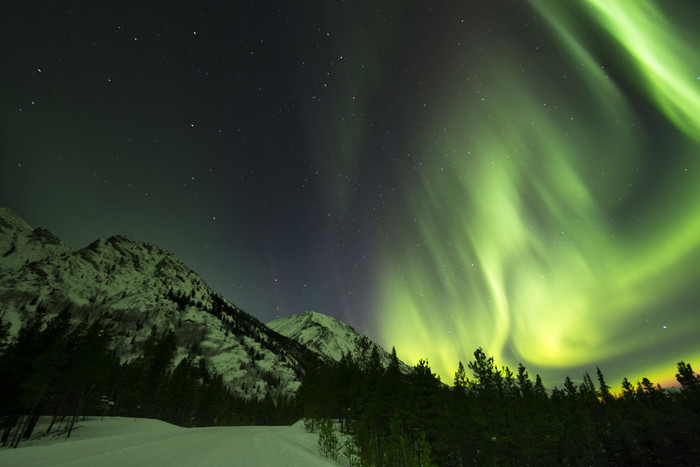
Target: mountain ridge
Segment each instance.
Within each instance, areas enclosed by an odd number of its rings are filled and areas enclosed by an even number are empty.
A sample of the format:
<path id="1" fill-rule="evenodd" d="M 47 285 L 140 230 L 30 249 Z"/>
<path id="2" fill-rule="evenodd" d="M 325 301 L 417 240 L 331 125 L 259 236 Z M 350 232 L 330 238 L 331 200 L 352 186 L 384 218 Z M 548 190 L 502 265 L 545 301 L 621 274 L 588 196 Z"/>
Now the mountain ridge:
<path id="1" fill-rule="evenodd" d="M 317 357 L 291 340 L 279 335 L 208 287 L 202 279 L 171 253 L 156 246 L 121 235 L 96 240 L 84 248 L 72 250 L 47 229 L 33 228 L 8 208 L 0 208 L 0 320 L 10 324 L 9 335 L 16 335 L 20 327 L 40 310 L 45 311 L 47 320 L 69 307 L 74 320 L 93 319 L 103 315 L 108 316 L 117 336 L 113 347 L 123 362 L 139 355 L 151 329 L 155 327 L 161 331 L 171 330 L 176 334 L 177 350 L 173 362 L 173 367 L 196 347 L 209 368 L 222 376 L 231 389 L 240 396 L 260 399 L 269 396 L 274 398 L 291 396 L 300 385 L 305 366 Z"/>
<path id="2" fill-rule="evenodd" d="M 378 344 L 372 341 L 366 336 L 360 334 L 350 325 L 337 318 L 321 313 L 309 310 L 286 318 L 281 318 L 268 322 L 267 326 L 283 335 L 300 343 L 320 355 L 328 356 L 335 361 L 340 361 L 344 355 L 351 354 L 356 358 L 371 353 L 373 346 L 377 348 L 382 366 L 387 367 L 391 360 L 391 354 Z M 402 372 L 407 374 L 411 368 L 399 360 L 399 366 Z"/>
<path id="3" fill-rule="evenodd" d="M 233 392 L 245 398 L 290 397 L 296 392 L 309 365 L 317 366 L 319 361 L 338 361 L 343 351 L 356 353 L 361 339 L 366 350 L 376 344 L 361 336 L 348 324 L 330 316 L 312 312 L 300 313 L 307 318 L 313 315 L 315 326 L 307 326 L 306 334 L 315 329 L 314 339 L 302 339 L 286 335 L 240 309 L 210 288 L 200 277 L 173 254 L 157 246 L 121 235 L 97 239 L 85 247 L 73 251 L 59 237 L 44 228 L 34 228 L 8 208 L 0 207 L 0 319 L 3 325 L 8 324 L 11 338 L 37 313 L 44 313 L 46 321 L 65 309 L 70 309 L 73 320 L 107 318 L 115 332 L 114 348 L 122 362 L 138 357 L 152 329 L 175 332 L 177 350 L 172 362 L 173 368 L 197 348 L 197 357 L 211 370 L 221 375 Z M 389 354 L 378 346 L 384 367 L 388 364 Z"/>

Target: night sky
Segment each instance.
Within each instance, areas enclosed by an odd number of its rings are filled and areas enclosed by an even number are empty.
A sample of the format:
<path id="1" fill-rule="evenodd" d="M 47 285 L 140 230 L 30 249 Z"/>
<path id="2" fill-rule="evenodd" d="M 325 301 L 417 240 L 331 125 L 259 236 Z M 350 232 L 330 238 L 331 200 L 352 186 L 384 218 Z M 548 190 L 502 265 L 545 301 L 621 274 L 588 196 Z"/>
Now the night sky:
<path id="1" fill-rule="evenodd" d="M 214 289 L 263 322 L 311 309 L 341 318 L 412 363 L 425 357 L 445 381 L 451 381 L 459 359 L 466 363 L 477 346 L 513 369 L 521 361 L 551 387 L 599 366 L 616 389 L 623 376 L 668 383 L 680 359 L 700 367 L 700 44 L 700 4 L 691 1 L 555 0 L 475 2 L 317 0 L 302 2 L 59 2 L 39 8 L 32 2 L 6 2 L 0 21 L 0 201 L 33 225 L 51 229 L 73 248 L 120 233 L 160 246 L 176 254 Z"/>

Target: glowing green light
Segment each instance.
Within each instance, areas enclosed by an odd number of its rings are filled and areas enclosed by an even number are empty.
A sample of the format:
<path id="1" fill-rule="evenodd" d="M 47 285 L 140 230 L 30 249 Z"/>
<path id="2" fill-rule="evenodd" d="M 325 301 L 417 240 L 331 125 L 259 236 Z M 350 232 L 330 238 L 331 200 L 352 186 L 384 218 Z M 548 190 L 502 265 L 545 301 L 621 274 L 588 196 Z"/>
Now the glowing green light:
<path id="1" fill-rule="evenodd" d="M 689 139 L 680 137 L 658 157 L 673 161 L 674 177 L 643 178 L 639 172 L 647 135 L 630 123 L 639 120 L 624 93 L 597 63 L 557 2 L 534 2 L 569 52 L 571 79 L 583 83 L 572 96 L 572 86 L 561 77 L 553 78 L 544 69 L 519 79 L 512 72 L 513 64 L 499 63 L 496 49 L 493 62 L 483 71 L 483 101 L 469 98 L 440 110 L 446 127 L 456 129 L 445 136 L 443 149 L 417 138 L 414 145 L 431 155 L 418 174 L 405 185 L 405 203 L 415 223 L 396 218 L 399 226 L 377 269 L 377 303 L 385 342 L 395 345 L 403 359 L 412 362 L 428 357 L 434 369 L 449 382 L 459 360 L 466 361 L 477 346 L 514 368 L 519 360 L 545 373 L 549 369 L 630 361 L 623 369 L 658 379 L 673 373 L 673 358 L 698 361 L 700 356 L 698 345 L 680 343 L 700 327 L 675 298 L 690 287 L 700 253 L 700 162 L 697 157 L 700 140 L 700 87 L 689 80 L 691 66 L 700 62 L 700 53 L 690 48 L 689 34 L 676 39 L 672 24 L 647 2 L 634 7 L 633 2 L 594 0 L 578 3 L 616 40 L 634 56 L 650 102 Z M 651 193 L 649 204 L 639 218 L 627 218 L 623 206 Z M 650 358 L 648 348 L 678 347 L 679 356 Z M 646 320 L 673 317 L 675 325 L 651 329 Z"/>
<path id="2" fill-rule="evenodd" d="M 700 89 L 697 83 L 697 65 L 698 61 L 697 38 L 695 34 L 684 34 L 675 27 L 652 2 L 639 2 L 599 0 L 588 0 L 588 3 L 596 8 L 599 15 L 597 19 L 600 23 L 606 25 L 612 35 L 635 57 L 639 71 L 649 90 L 649 94 L 669 119 L 690 137 L 700 142 Z"/>

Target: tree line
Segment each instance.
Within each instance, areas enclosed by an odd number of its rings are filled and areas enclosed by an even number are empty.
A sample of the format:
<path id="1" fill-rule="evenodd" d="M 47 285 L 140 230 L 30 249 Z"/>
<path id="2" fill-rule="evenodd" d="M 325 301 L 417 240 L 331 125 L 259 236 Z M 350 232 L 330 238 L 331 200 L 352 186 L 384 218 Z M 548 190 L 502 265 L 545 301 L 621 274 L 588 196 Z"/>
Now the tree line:
<path id="1" fill-rule="evenodd" d="M 157 418 L 181 426 L 279 424 L 290 423 L 297 419 L 295 405 L 284 399 L 249 400 L 233 394 L 221 376 L 208 368 L 196 345 L 175 366 L 176 344 L 174 332 L 153 327 L 140 355 L 129 361 L 122 363 L 112 349 L 113 332 L 110 320 L 105 316 L 90 322 L 86 319 L 74 324 L 68 307 L 47 322 L 44 318 L 45 310 L 40 310 L 20 331 L 13 341 L 7 343 L 7 328 L 2 329 L 0 363 L 0 445 L 15 447 L 33 434 L 40 416 L 52 417 L 46 433 L 61 431 L 69 436 L 81 416 L 102 415 Z"/>
<path id="2" fill-rule="evenodd" d="M 332 456 L 343 454 L 355 465 L 400 466 L 533 465 L 697 465 L 700 454 L 700 378 L 688 363 L 678 362 L 676 378 L 681 387 L 674 391 L 664 390 L 646 378 L 634 383 L 623 378 L 620 394 L 614 394 L 599 368 L 594 379 L 586 373 L 579 384 L 566 377 L 561 388 L 546 390 L 538 374 L 532 379 L 522 363 L 514 373 L 507 367 L 500 368 L 479 348 L 465 365 L 459 361 L 450 387 L 439 380 L 426 360 L 419 361 L 409 373 L 403 373 L 394 348 L 388 367 L 383 367 L 377 346 L 363 345 L 357 355 L 344 354 L 339 362 L 320 362 L 305 365 L 301 386 L 293 399 L 245 399 L 232 393 L 222 377 L 209 369 L 194 343 L 186 356 L 177 360 L 174 332 L 153 327 L 138 357 L 122 362 L 112 349 L 113 333 L 109 316 L 75 323 L 67 309 L 47 321 L 41 308 L 12 341 L 7 340 L 7 327 L 0 329 L 0 441 L 3 446 L 16 446 L 35 431 L 40 416 L 51 416 L 45 432 L 70 435 L 80 417 L 105 415 L 156 418 L 182 426 L 290 424 L 300 419 L 317 420 L 322 451 Z M 346 435 L 342 444 L 335 441 L 331 424 L 325 420 L 335 420 Z"/>
<path id="3" fill-rule="evenodd" d="M 681 386 L 679 390 L 667 391 L 645 378 L 633 385 L 625 377 L 620 395 L 614 395 L 599 368 L 595 380 L 587 373 L 579 385 L 567 376 L 561 389 L 546 390 L 539 375 L 533 381 L 522 363 L 515 373 L 507 367 L 500 368 L 479 347 L 466 366 L 459 361 L 452 386 L 444 385 L 432 371 L 427 361 L 421 359 L 409 374 L 399 372 L 395 349 L 392 353 L 392 363 L 384 370 L 373 353 L 362 360 L 346 354 L 338 364 L 308 374 L 297 394 L 306 418 L 339 420 L 342 430 L 352 435 L 357 449 L 358 465 L 389 466 L 546 465 L 697 465 L 700 458 L 700 376 L 695 374 L 690 364 L 678 362 L 676 377 Z"/>

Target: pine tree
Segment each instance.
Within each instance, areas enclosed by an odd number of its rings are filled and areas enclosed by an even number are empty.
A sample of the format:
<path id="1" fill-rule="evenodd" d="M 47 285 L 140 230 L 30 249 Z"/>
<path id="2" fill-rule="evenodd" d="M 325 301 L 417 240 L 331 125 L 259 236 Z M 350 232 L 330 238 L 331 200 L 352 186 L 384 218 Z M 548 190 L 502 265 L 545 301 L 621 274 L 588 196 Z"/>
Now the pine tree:
<path id="1" fill-rule="evenodd" d="M 333 422 L 331 419 L 325 418 L 320 421 L 319 436 L 318 440 L 319 450 L 322 455 L 336 461 L 340 447 L 339 441 L 334 429 Z"/>
<path id="2" fill-rule="evenodd" d="M 564 386 L 564 391 L 566 396 L 570 398 L 575 398 L 575 397 L 577 393 L 577 388 L 576 386 L 570 378 L 571 377 L 567 376 L 565 377 Z"/>
<path id="3" fill-rule="evenodd" d="M 622 394 L 625 399 L 633 399 L 635 395 L 634 387 L 633 386 L 625 376 L 621 384 L 622 390 Z"/>
<path id="4" fill-rule="evenodd" d="M 99 399 L 110 391 L 108 384 L 114 378 L 119 366 L 119 360 L 110 347 L 113 338 L 111 327 L 105 319 L 101 317 L 88 325 L 86 321 L 76 327 L 69 338 L 73 343 L 70 349 L 69 356 L 70 366 L 65 376 L 65 384 L 63 385 L 64 397 L 73 401 L 73 406 L 69 413 L 71 417 L 67 434 L 69 438 L 78 419 L 86 409 L 93 411 L 102 404 Z"/>
<path id="5" fill-rule="evenodd" d="M 525 367 L 522 363 L 519 363 L 517 378 L 518 384 L 520 391 L 521 397 L 527 398 L 532 395 L 533 391 L 533 387 L 532 383 L 529 378 L 529 375 Z"/>
<path id="6" fill-rule="evenodd" d="M 454 380 L 454 387 L 458 390 L 462 391 L 466 390 L 469 386 L 469 381 L 466 375 L 466 371 L 461 361 L 459 360 L 458 369 L 455 373 Z"/>
<path id="7" fill-rule="evenodd" d="M 660 391 L 647 377 L 643 377 L 642 380 L 637 382 L 637 387 L 636 392 L 638 397 L 645 397 L 651 399 L 651 398 L 664 397 Z"/>
<path id="8" fill-rule="evenodd" d="M 594 383 L 593 383 L 589 373 L 585 372 L 583 376 L 583 382 L 579 385 L 578 390 L 579 395 L 582 401 L 592 404 L 598 402 L 597 395 Z"/>
<path id="9" fill-rule="evenodd" d="M 599 367 L 596 367 L 599 384 L 600 388 L 598 394 L 603 403 L 611 403 L 614 399 L 610 391 L 610 387 L 606 383 L 603 375 Z"/>
<path id="10" fill-rule="evenodd" d="M 392 346 L 392 351 L 390 357 L 389 363 L 386 370 L 387 374 L 393 377 L 400 375 L 400 363 L 394 346 Z"/>
<path id="11" fill-rule="evenodd" d="M 682 361 L 677 363 L 678 372 L 675 376 L 677 381 L 681 384 L 683 391 L 696 391 L 700 389 L 700 375 L 694 373 L 693 369 L 689 363 L 685 363 Z"/>
<path id="12" fill-rule="evenodd" d="M 161 417 L 163 396 L 170 374 L 170 367 L 176 348 L 175 333 L 171 330 L 159 334 L 157 326 L 154 325 L 143 347 L 143 354 L 130 365 L 136 380 L 133 384 L 133 390 L 135 391 L 133 403 L 139 409 L 133 414 L 147 417 Z"/>
<path id="13" fill-rule="evenodd" d="M 29 371 L 21 385 L 19 405 L 25 408 L 26 415 L 22 429 L 22 437 L 28 439 L 31 435 L 40 415 L 46 410 L 47 406 L 55 404 L 58 397 L 58 390 L 63 376 L 66 372 L 69 364 L 68 351 L 69 342 L 67 338 L 71 328 L 69 308 L 65 308 L 55 317 L 46 323 L 46 328 L 38 333 L 34 355 L 28 359 Z M 19 444 L 19 437 L 15 437 L 14 448 Z"/>
<path id="14" fill-rule="evenodd" d="M 514 379 L 514 375 L 507 365 L 503 370 L 503 374 L 502 383 L 503 393 L 505 397 L 510 398 L 515 396 L 520 393 L 515 387 Z"/>
<path id="15" fill-rule="evenodd" d="M 431 446 L 426 437 L 426 433 L 422 431 L 418 440 L 419 456 L 419 461 L 418 465 L 422 467 L 437 467 L 433 460 Z"/>
<path id="16" fill-rule="evenodd" d="M 487 358 L 481 347 L 474 351 L 475 360 L 468 363 L 468 367 L 474 374 L 474 387 L 485 394 L 494 394 L 494 392 L 500 392 L 501 386 L 501 373 L 495 365 L 493 357 Z"/>
<path id="17" fill-rule="evenodd" d="M 353 439 L 351 438 L 346 438 L 342 444 L 342 454 L 347 460 L 350 466 L 353 467 L 358 459 L 358 450 Z"/>
<path id="18" fill-rule="evenodd" d="M 536 381 L 534 387 L 534 392 L 536 396 L 542 399 L 547 399 L 547 393 L 542 380 L 539 374 L 536 374 Z"/>

